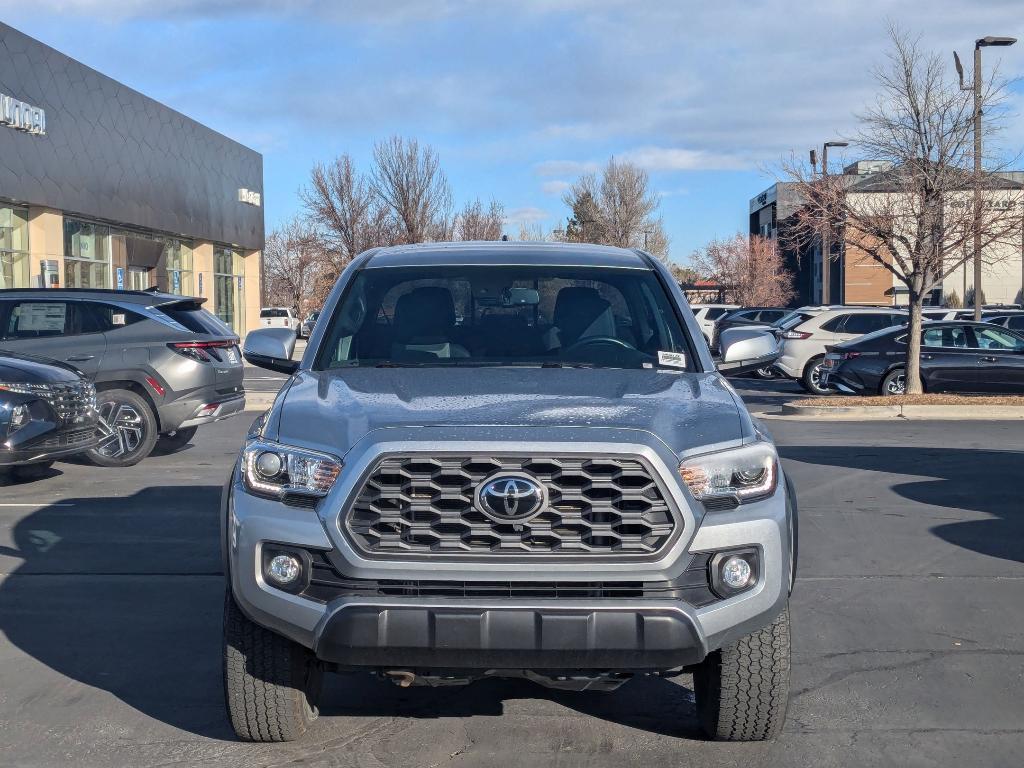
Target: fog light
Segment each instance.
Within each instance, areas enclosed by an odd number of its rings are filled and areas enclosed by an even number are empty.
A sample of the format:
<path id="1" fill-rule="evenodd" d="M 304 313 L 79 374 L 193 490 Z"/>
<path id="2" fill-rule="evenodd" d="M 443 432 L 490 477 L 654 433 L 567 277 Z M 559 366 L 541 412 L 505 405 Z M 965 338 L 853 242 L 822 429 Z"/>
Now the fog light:
<path id="1" fill-rule="evenodd" d="M 712 557 L 709 563 L 708 575 L 712 591 L 720 598 L 728 598 L 751 588 L 757 583 L 759 575 L 759 557 L 758 550 L 754 548 L 743 548 L 718 553 Z"/>
<path id="2" fill-rule="evenodd" d="M 298 578 L 301 572 L 301 565 L 298 559 L 291 555 L 280 554 L 272 558 L 267 568 L 267 574 L 272 580 L 281 585 L 290 585 Z"/>
<path id="3" fill-rule="evenodd" d="M 751 579 L 752 571 L 749 563 L 741 557 L 734 556 L 726 560 L 722 567 L 722 579 L 724 584 L 733 589 L 739 590 L 748 585 Z"/>

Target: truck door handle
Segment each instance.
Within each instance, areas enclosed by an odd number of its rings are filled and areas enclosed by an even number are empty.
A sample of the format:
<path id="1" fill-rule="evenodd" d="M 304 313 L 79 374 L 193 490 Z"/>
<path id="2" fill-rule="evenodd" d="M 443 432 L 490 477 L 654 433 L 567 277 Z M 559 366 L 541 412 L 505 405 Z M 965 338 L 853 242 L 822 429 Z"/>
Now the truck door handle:
<path id="1" fill-rule="evenodd" d="M 920 358 L 924 360 L 931 360 L 934 356 L 930 354 L 922 354 L 921 353 Z"/>
<path id="2" fill-rule="evenodd" d="M 82 362 L 94 359 L 95 355 L 77 355 L 66 358 L 66 361 L 71 362 Z"/>
<path id="3" fill-rule="evenodd" d="M 988 363 L 994 363 L 999 362 L 997 358 L 993 356 L 982 356 L 980 359 L 981 362 Z"/>

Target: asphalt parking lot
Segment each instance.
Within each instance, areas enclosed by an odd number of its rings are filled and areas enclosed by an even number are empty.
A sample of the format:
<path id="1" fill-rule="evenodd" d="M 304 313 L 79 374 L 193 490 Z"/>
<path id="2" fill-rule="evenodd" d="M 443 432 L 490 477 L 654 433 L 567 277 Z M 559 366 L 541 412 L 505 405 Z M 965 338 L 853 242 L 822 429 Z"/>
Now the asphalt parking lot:
<path id="1" fill-rule="evenodd" d="M 46 478 L 0 489 L 0 766 L 153 766 L 158 765 L 511 766 L 858 765 L 1019 765 L 1024 733 L 1024 512 L 1018 480 L 1024 465 L 1019 422 L 806 422 L 766 419 L 798 490 L 801 516 L 800 573 L 793 599 L 794 665 L 792 702 L 785 734 L 774 744 L 722 745 L 698 740 L 689 679 L 633 681 L 615 694 L 551 692 L 524 682 L 489 681 L 463 689 L 403 689 L 369 678 L 329 678 L 321 719 L 304 741 L 285 745 L 249 745 L 236 742 L 222 709 L 220 637 L 223 588 L 217 544 L 219 494 L 252 412 L 200 431 L 195 445 L 174 455 L 156 456 L 129 470 L 102 470 L 71 463 L 58 463 Z M 784 385 L 736 382 L 754 410 L 770 413 L 790 394 Z"/>

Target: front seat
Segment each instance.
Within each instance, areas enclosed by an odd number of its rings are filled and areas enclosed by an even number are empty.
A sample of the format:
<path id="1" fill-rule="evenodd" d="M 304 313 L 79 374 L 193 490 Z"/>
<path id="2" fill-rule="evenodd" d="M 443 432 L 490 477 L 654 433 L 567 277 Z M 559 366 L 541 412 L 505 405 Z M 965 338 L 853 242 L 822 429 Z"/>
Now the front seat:
<path id="1" fill-rule="evenodd" d="M 455 328 L 455 310 L 452 295 L 448 289 L 440 286 L 416 288 L 400 297 L 395 305 L 392 358 L 468 358 L 470 353 L 462 346 L 451 341 Z"/>
<path id="2" fill-rule="evenodd" d="M 558 347 L 567 348 L 587 337 L 606 336 L 617 337 L 614 317 L 610 303 L 592 287 L 563 287 L 557 294 L 553 315 L 553 322 L 558 334 Z"/>

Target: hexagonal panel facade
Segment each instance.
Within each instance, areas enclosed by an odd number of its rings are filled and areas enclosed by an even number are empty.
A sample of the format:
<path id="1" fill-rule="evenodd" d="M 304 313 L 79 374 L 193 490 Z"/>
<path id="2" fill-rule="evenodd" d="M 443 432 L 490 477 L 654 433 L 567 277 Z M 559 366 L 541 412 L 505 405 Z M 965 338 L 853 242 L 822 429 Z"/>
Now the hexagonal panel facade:
<path id="1" fill-rule="evenodd" d="M 345 519 L 346 528 L 355 545 L 367 555 L 440 555 L 653 555 L 667 545 L 678 525 L 658 484 L 644 463 L 633 457 L 391 456 L 378 461 Z M 521 522 L 495 522 L 474 506 L 475 489 L 493 476 L 506 472 L 527 473 L 548 489 L 548 505 L 536 516 Z"/>

